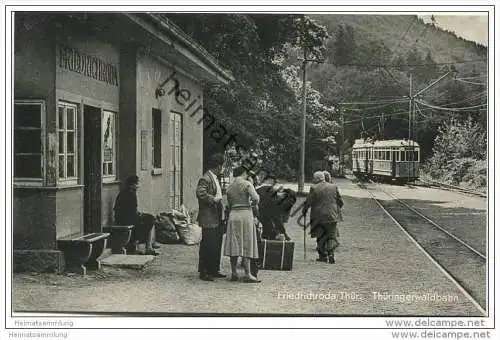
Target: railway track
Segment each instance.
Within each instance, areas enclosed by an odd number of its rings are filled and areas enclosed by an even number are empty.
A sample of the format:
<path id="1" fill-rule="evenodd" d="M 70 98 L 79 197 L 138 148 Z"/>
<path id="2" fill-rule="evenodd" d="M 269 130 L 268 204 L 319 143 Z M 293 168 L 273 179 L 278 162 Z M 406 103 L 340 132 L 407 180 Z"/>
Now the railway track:
<path id="1" fill-rule="evenodd" d="M 432 181 L 420 179 L 419 178 L 418 182 L 410 184 L 408 185 L 421 186 L 426 187 L 443 189 L 445 190 L 457 192 L 473 195 L 482 197 L 486 198 L 487 194 L 476 190 L 464 188 L 448 184 Z"/>
<path id="2" fill-rule="evenodd" d="M 383 210 L 435 264 L 462 292 L 476 307 L 482 315 L 486 315 L 487 303 L 487 283 L 486 279 L 487 267 L 487 255 L 472 246 L 465 240 L 451 233 L 446 227 L 437 223 L 417 210 L 407 203 L 378 187 L 376 192 L 365 183 L 361 183 L 361 187 L 365 189 Z"/>

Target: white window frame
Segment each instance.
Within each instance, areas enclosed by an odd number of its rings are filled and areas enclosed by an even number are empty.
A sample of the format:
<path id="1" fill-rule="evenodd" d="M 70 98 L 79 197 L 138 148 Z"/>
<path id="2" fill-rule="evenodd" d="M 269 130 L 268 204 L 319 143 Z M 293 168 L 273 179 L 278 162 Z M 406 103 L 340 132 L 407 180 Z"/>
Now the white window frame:
<path id="1" fill-rule="evenodd" d="M 168 133 L 169 139 L 169 145 L 170 161 L 167 167 L 169 179 L 169 185 L 167 195 L 171 206 L 168 208 L 178 209 L 183 203 L 184 198 L 183 195 L 183 153 L 184 141 L 183 117 L 181 113 L 171 110 L 169 118 L 169 129 Z M 174 158 L 178 154 L 178 159 Z M 176 129 L 176 125 L 178 125 L 178 130 Z M 177 188 L 179 192 L 177 196 Z M 175 167 L 176 164 L 179 167 Z M 176 132 L 178 132 L 177 137 Z"/>
<path id="2" fill-rule="evenodd" d="M 44 164 L 45 160 L 46 148 L 45 144 L 46 136 L 46 127 L 45 123 L 46 119 L 46 105 L 44 100 L 36 99 L 24 100 L 15 100 L 13 110 L 13 119 L 12 123 L 14 124 L 15 105 L 36 105 L 40 106 L 40 141 L 41 145 L 40 166 L 41 172 L 40 170 L 41 178 L 21 177 L 15 177 L 15 173 L 13 172 L 14 184 L 18 185 L 27 186 L 44 186 L 45 174 L 46 173 Z M 14 157 L 13 161 L 15 161 L 16 152 L 12 148 Z M 17 127 L 13 126 L 13 133 L 15 134 L 15 128 Z M 14 143 L 14 135 L 12 140 Z"/>
<path id="3" fill-rule="evenodd" d="M 117 119 L 118 115 L 117 112 L 110 110 L 102 110 L 102 137 L 101 154 L 102 163 L 101 161 L 102 181 L 105 182 L 111 182 L 116 181 L 117 177 L 117 128 Z M 105 121 L 106 114 L 110 114 L 112 118 L 111 132 L 112 144 L 113 148 L 112 161 L 110 162 L 105 162 L 104 159 L 105 143 L 104 136 L 107 125 Z M 104 167 L 104 163 L 113 163 L 113 170 L 111 174 L 105 174 Z"/>
<path id="4" fill-rule="evenodd" d="M 57 153 L 57 181 L 58 183 L 67 185 L 78 184 L 80 173 L 80 151 L 78 139 L 80 128 L 79 123 L 80 113 L 80 106 L 77 104 L 61 100 L 57 102 L 56 116 L 57 144 L 58 142 Z M 68 157 L 67 146 L 67 139 L 68 131 L 73 131 L 73 151 L 72 155 L 74 156 L 74 176 L 68 176 L 67 161 Z M 74 111 L 73 124 L 73 130 L 67 130 L 67 109 L 71 107 Z M 60 157 L 64 156 L 64 168 L 63 170 L 64 176 L 60 178 Z M 60 106 L 65 108 L 63 118 L 63 122 L 60 122 L 59 111 Z M 63 153 L 60 153 L 60 141 L 59 134 L 63 132 Z"/>

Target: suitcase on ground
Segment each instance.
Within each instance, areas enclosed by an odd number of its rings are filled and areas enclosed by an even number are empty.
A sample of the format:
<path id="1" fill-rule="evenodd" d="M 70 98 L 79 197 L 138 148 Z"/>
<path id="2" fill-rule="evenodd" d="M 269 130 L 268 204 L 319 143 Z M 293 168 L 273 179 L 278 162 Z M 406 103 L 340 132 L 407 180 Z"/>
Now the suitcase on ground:
<path id="1" fill-rule="evenodd" d="M 266 270 L 292 270 L 294 249 L 294 242 L 290 241 L 284 241 L 261 239 L 260 258 L 262 261 L 261 269 Z"/>

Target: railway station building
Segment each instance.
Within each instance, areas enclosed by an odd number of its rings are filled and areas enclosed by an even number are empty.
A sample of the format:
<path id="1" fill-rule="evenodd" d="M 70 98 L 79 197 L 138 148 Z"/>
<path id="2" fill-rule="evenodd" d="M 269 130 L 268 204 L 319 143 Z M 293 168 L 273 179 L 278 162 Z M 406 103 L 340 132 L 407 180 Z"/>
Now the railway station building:
<path id="1" fill-rule="evenodd" d="M 57 246 L 57 240 L 69 236 L 100 232 L 113 223 L 113 205 L 121 185 L 128 176 L 136 173 L 140 179 L 138 194 L 139 210 L 154 214 L 176 208 L 183 204 L 192 209 L 197 209 L 195 189 L 203 170 L 203 126 L 202 119 L 203 87 L 215 83 L 228 83 L 233 79 L 231 73 L 195 41 L 160 13 L 80 13 L 16 12 L 14 46 L 13 161 L 13 253 L 14 270 L 62 271 L 63 255 Z"/>

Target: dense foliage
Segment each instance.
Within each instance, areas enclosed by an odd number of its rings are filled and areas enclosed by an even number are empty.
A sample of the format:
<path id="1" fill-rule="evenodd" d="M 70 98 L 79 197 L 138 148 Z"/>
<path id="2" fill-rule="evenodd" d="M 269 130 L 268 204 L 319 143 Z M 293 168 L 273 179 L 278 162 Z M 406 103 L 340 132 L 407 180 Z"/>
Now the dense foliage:
<path id="1" fill-rule="evenodd" d="M 306 59 L 320 61 L 307 63 L 306 98 L 307 102 L 306 165 L 338 153 L 349 154 L 349 147 L 357 137 L 368 136 L 378 139 L 407 138 L 411 129 L 411 137 L 421 145 L 423 158 L 435 162 L 447 152 L 437 146 L 449 131 L 442 127 L 452 120 L 454 125 L 471 124 L 485 134 L 487 124 L 486 47 L 456 37 L 454 33 L 445 31 L 414 16 L 386 15 L 316 15 L 310 17 L 299 15 L 243 14 L 168 14 L 169 18 L 191 35 L 233 72 L 236 80 L 227 86 L 210 85 L 205 88 L 205 108 L 231 133 L 237 133 L 238 143 L 259 154 L 264 160 L 263 166 L 274 169 L 277 175 L 293 178 L 298 165 L 302 92 L 302 78 L 304 51 Z M 205 151 L 209 153 L 224 147 L 224 143 L 215 143 L 209 131 L 205 134 Z M 415 100 L 411 127 L 409 123 L 409 96 L 425 89 Z M 436 163 L 431 167 L 433 175 L 443 163 Z M 475 154 L 462 157 L 484 161 Z M 427 86 L 443 76 L 432 88 Z"/>
<path id="2" fill-rule="evenodd" d="M 294 68 L 287 67 L 284 62 L 290 49 L 299 48 L 304 51 L 307 59 L 322 59 L 325 52 L 323 42 L 327 36 L 326 29 L 304 15 L 234 14 L 168 14 L 169 18 L 197 40 L 224 65 L 231 70 L 237 80 L 227 85 L 212 85 L 205 87 L 205 107 L 230 134 L 236 133 L 237 144 L 244 149 L 270 154 L 266 158 L 270 160 L 264 166 L 273 168 L 279 176 L 293 177 L 298 164 L 297 156 L 300 142 L 300 121 L 301 115 L 299 94 L 300 72 Z M 321 95 L 308 86 L 309 115 L 315 117 L 319 115 L 328 116 L 330 110 L 319 103 Z M 308 142 L 315 142 L 314 139 L 327 137 L 332 131 L 325 132 L 323 126 L 315 124 L 313 120 L 309 127 L 313 133 L 308 136 Z M 206 132 L 204 142 L 205 152 L 210 153 L 228 146 L 211 138 L 211 134 Z"/>
<path id="3" fill-rule="evenodd" d="M 440 180 L 446 183 L 465 185 L 471 187 L 485 189 L 487 182 L 487 164 L 486 160 L 487 144 L 487 136 L 483 128 L 470 117 L 466 120 L 461 122 L 454 119 L 450 119 L 439 127 L 439 133 L 436 138 L 432 155 L 427 161 L 424 168 L 432 177 Z"/>

